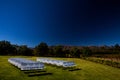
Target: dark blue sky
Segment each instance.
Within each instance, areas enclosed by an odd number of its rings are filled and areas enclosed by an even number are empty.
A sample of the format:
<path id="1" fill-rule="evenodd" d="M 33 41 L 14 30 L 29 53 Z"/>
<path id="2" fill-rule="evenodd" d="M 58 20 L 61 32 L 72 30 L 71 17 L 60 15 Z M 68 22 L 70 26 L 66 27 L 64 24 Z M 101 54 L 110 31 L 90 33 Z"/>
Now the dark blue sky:
<path id="1" fill-rule="evenodd" d="M 119 43 L 120 45 L 120 4 L 119 0 L 0 0 L 0 40 L 7 40 L 14 44 L 18 44 L 20 45 L 25 44 L 29 46 L 33 47 L 43 41 L 49 44 L 50 45 L 62 44 L 67 45 L 114 45 L 115 43 Z"/>

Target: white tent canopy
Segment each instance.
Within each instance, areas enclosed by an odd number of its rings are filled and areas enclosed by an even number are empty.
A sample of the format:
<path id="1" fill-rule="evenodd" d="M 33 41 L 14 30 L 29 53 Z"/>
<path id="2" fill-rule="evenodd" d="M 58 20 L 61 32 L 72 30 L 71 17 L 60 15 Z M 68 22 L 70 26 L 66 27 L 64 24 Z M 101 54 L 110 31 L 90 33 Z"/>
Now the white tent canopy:
<path id="1" fill-rule="evenodd" d="M 77 65 L 72 61 L 66 61 L 60 60 L 56 60 L 45 58 L 37 58 L 37 61 L 48 64 L 56 65 L 56 66 L 69 67 L 73 67 Z"/>
<path id="2" fill-rule="evenodd" d="M 8 61 L 9 62 L 15 66 L 16 66 L 22 70 L 28 70 L 39 69 L 43 69 L 44 68 L 44 64 L 42 63 L 29 60 L 27 60 L 23 58 L 12 58 L 8 59 Z"/>

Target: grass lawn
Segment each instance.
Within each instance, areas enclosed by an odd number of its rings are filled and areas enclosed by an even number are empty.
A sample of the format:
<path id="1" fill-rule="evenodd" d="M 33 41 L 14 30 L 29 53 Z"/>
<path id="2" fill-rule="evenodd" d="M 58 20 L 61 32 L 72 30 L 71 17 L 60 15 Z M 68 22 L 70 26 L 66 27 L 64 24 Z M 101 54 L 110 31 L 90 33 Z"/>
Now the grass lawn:
<path id="1" fill-rule="evenodd" d="M 53 73 L 49 75 L 43 75 L 30 77 L 22 71 L 21 71 L 15 67 L 10 64 L 7 60 L 9 59 L 7 58 L 16 57 L 23 57 L 27 59 L 36 60 L 36 57 L 32 57 L 18 56 L 0 56 L 0 80 L 120 80 L 120 69 L 112 67 L 109 66 L 96 63 L 84 60 L 75 58 L 55 58 L 57 59 L 74 61 L 77 65 L 77 67 L 81 69 L 82 70 L 73 71 L 63 70 L 62 68 L 58 68 L 53 66 L 49 66 L 47 64 L 45 70 L 50 73 Z"/>

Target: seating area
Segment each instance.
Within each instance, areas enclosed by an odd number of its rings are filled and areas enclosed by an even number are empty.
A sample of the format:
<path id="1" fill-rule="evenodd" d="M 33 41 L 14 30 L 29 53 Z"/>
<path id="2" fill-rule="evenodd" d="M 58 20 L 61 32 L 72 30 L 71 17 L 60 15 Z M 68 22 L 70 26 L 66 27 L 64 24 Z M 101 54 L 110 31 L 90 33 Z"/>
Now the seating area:
<path id="1" fill-rule="evenodd" d="M 7 62 L 9 62 L 13 65 L 17 67 L 21 70 L 33 70 L 40 69 L 44 69 L 44 63 L 47 64 L 49 64 L 63 67 L 67 68 L 68 67 L 73 67 L 77 65 L 72 61 L 67 61 L 59 60 L 55 60 L 47 58 L 37 58 L 37 62 L 29 60 L 27 60 L 23 58 L 11 58 L 7 60 L 9 61 Z"/>
<path id="2" fill-rule="evenodd" d="M 45 58 L 37 58 L 37 61 L 44 63 L 58 66 L 67 67 L 73 67 L 77 65 L 72 61 L 66 61 L 60 60 L 56 60 Z"/>
<path id="3" fill-rule="evenodd" d="M 44 64 L 40 62 L 30 61 L 32 60 L 27 60 L 23 58 L 12 58 L 8 59 L 8 62 L 17 67 L 21 70 L 33 70 L 40 69 L 44 69 Z"/>

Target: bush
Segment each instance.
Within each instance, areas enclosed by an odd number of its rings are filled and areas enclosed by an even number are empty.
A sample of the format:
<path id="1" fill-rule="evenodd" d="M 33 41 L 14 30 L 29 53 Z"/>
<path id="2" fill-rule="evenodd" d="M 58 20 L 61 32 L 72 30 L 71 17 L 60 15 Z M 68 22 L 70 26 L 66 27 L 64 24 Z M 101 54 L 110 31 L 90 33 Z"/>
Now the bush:
<path id="1" fill-rule="evenodd" d="M 94 58 L 83 57 L 82 59 L 88 60 L 94 62 L 107 65 L 110 66 L 118 68 L 120 68 L 120 63 L 118 62 L 112 62 L 114 61 L 100 59 Z"/>

